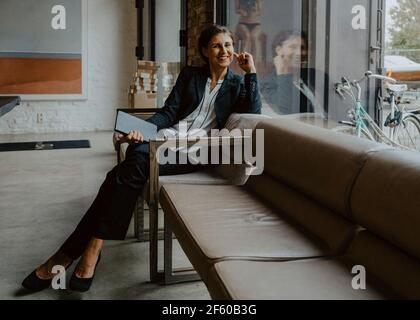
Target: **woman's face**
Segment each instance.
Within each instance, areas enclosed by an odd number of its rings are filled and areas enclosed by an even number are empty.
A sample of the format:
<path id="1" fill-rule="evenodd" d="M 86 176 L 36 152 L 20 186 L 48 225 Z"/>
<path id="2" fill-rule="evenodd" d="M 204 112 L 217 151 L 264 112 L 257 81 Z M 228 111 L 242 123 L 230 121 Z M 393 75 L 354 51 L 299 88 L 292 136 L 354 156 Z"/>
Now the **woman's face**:
<path id="1" fill-rule="evenodd" d="M 297 68 L 304 67 L 306 64 L 308 52 L 305 40 L 298 36 L 290 38 L 284 42 L 282 46 L 278 46 L 276 49 L 277 55 L 282 59 L 283 63 L 291 67 Z"/>
<path id="2" fill-rule="evenodd" d="M 215 68 L 227 68 L 232 63 L 233 59 L 233 53 L 234 51 L 232 38 L 226 33 L 220 33 L 212 37 L 207 47 L 202 49 L 205 56 L 208 58 L 210 66 L 214 69 Z"/>

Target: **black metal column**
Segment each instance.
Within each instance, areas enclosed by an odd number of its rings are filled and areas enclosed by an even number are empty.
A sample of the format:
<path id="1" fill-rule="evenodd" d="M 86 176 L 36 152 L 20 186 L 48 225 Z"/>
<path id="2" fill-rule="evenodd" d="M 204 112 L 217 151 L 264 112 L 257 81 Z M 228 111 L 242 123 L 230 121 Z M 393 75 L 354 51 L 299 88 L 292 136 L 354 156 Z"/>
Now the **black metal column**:
<path id="1" fill-rule="evenodd" d="M 227 15 L 228 5 L 227 0 L 216 0 L 216 8 L 215 13 L 216 15 L 214 21 L 215 19 L 216 24 L 224 26 L 226 26 L 228 22 L 227 19 L 228 19 Z"/>
<path id="2" fill-rule="evenodd" d="M 143 60 L 144 58 L 143 34 L 143 18 L 144 0 L 136 0 L 136 3 L 135 3 L 137 11 L 137 44 L 136 51 L 135 53 L 138 60 Z"/>
<path id="3" fill-rule="evenodd" d="M 150 50 L 150 57 L 153 62 L 156 58 L 156 0 L 150 0 Z"/>

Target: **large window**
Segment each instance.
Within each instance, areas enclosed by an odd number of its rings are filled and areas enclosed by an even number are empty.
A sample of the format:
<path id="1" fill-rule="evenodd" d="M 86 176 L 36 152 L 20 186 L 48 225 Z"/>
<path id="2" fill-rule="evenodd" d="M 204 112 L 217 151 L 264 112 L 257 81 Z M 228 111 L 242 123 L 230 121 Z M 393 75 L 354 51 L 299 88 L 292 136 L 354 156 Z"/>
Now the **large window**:
<path id="1" fill-rule="evenodd" d="M 156 87 L 156 106 L 162 106 L 174 85 L 181 66 L 185 64 L 186 60 L 186 44 L 182 36 L 185 35 L 186 23 L 186 0 L 145 0 L 136 2 L 139 12 L 138 35 L 139 46 L 137 50 L 137 56 L 139 60 L 155 61 L 159 63 L 158 74 L 158 79 Z"/>
<path id="2" fill-rule="evenodd" d="M 139 40 L 139 45 L 143 47 L 143 50 L 139 50 L 138 58 L 141 59 L 165 62 L 174 62 L 185 63 L 185 43 L 181 43 L 180 39 L 181 31 L 186 29 L 186 0 L 146 0 L 142 1 L 138 1 L 136 5 L 140 7 L 138 30 Z"/>
<path id="3" fill-rule="evenodd" d="M 283 1 L 273 0 L 237 0 L 228 2 L 228 24 L 235 35 L 235 50 L 239 52 L 246 51 L 251 53 L 254 57 L 261 82 L 261 91 L 264 99 L 264 114 L 288 114 L 314 111 L 318 104 L 309 102 L 300 90 L 305 89 L 299 81 L 304 79 L 304 86 L 313 84 L 316 76 L 322 77 L 322 70 L 318 75 L 308 62 L 311 58 L 308 35 L 302 26 L 302 2 L 290 0 Z M 239 67 L 235 71 L 240 72 Z"/>
<path id="4" fill-rule="evenodd" d="M 381 0 L 266 0 L 226 0 L 217 3 L 226 7 L 226 23 L 235 35 L 236 51 L 247 51 L 253 54 L 260 80 L 264 114 L 279 115 L 309 113 L 335 120 L 345 120 L 349 106 L 334 92 L 334 84 L 346 76 L 353 80 L 360 77 L 369 69 L 375 72 L 380 69 L 380 55 L 373 49 L 381 45 L 377 22 L 378 6 Z M 375 84 L 367 82 L 363 88 L 366 107 L 374 106 Z M 218 15 L 224 14 L 220 9 Z"/>
<path id="5" fill-rule="evenodd" d="M 402 82 L 407 83 L 412 91 L 420 91 L 420 1 L 404 0 L 387 0 L 386 31 L 386 36 L 385 69 L 388 74 Z"/>

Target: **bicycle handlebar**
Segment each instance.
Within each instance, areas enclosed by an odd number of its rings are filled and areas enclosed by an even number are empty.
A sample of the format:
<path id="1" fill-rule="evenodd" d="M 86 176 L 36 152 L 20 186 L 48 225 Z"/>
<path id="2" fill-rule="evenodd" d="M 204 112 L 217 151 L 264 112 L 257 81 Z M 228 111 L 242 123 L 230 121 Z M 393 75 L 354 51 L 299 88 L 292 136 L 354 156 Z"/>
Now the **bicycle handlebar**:
<path id="1" fill-rule="evenodd" d="M 370 71 L 366 71 L 364 77 L 359 80 L 349 81 L 347 78 L 343 77 L 341 81 L 341 83 L 337 83 L 335 86 L 336 93 L 337 92 L 343 99 L 344 97 L 342 93 L 344 91 L 351 92 L 352 88 L 350 87 L 354 86 L 357 90 L 357 101 L 360 101 L 361 97 L 361 89 L 360 84 L 364 81 L 369 78 L 373 78 L 384 81 L 388 81 L 392 83 L 396 83 L 397 81 L 396 79 L 389 77 L 377 74 L 374 74 Z"/>
<path id="2" fill-rule="evenodd" d="M 391 83 L 396 83 L 397 81 L 396 79 L 389 77 L 377 74 L 374 74 L 370 71 L 366 71 L 364 77 L 359 80 L 356 80 L 351 83 L 355 85 L 359 84 L 365 80 L 370 78 L 374 78 L 379 80 L 393 82 Z"/>
<path id="3" fill-rule="evenodd" d="M 365 77 L 368 78 L 374 78 L 385 81 L 389 81 L 393 83 L 396 83 L 397 81 L 396 79 L 389 77 L 377 74 L 373 74 L 371 71 L 367 71 L 365 74 Z"/>

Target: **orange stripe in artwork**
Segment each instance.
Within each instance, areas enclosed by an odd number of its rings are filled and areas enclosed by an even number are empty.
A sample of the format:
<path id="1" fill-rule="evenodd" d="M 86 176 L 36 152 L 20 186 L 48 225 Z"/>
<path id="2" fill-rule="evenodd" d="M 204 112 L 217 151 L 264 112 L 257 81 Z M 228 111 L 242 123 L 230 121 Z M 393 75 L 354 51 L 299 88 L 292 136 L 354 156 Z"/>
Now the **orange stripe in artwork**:
<path id="1" fill-rule="evenodd" d="M 81 59 L 52 59 L 20 58 L 0 58 L 0 94 L 82 94 L 82 68 Z"/>

